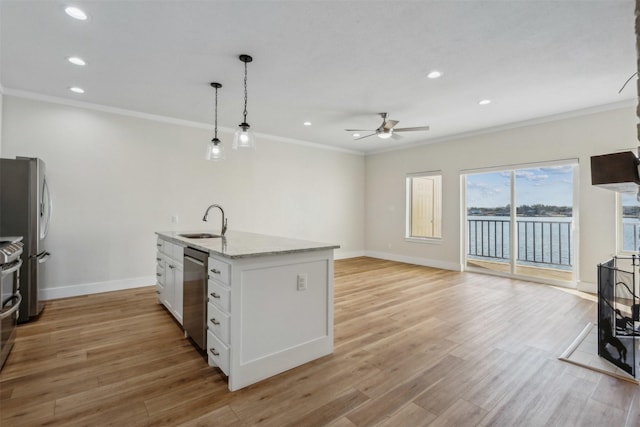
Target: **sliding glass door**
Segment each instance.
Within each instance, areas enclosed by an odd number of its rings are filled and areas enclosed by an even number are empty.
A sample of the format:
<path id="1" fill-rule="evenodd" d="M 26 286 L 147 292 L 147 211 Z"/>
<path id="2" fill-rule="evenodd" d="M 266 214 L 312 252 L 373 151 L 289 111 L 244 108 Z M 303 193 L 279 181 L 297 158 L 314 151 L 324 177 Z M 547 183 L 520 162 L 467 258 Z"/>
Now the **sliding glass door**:
<path id="1" fill-rule="evenodd" d="M 574 183 L 577 164 L 571 162 L 484 172 L 465 174 L 466 211 L 465 235 L 466 243 L 466 255 L 465 264 L 467 268 L 488 270 L 510 275 L 544 279 L 548 281 L 574 282 L 575 248 L 573 232 L 575 228 L 574 205 Z"/>

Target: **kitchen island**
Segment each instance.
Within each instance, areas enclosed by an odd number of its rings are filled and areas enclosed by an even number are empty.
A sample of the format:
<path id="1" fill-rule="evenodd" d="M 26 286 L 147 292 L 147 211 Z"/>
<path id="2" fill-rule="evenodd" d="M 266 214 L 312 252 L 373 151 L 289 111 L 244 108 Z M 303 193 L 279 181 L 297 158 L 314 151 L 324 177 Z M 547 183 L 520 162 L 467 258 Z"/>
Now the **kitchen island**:
<path id="1" fill-rule="evenodd" d="M 333 251 L 338 245 L 314 242 L 229 230 L 225 237 L 207 238 L 190 238 L 182 236 L 188 234 L 196 235 L 204 232 L 157 232 L 158 262 L 157 300 L 165 305 L 181 324 L 183 316 L 183 285 L 189 278 L 181 263 L 185 247 L 208 253 L 206 299 L 206 348 L 208 361 L 211 366 L 218 366 L 228 377 L 229 390 L 233 391 L 331 353 L 333 349 Z"/>

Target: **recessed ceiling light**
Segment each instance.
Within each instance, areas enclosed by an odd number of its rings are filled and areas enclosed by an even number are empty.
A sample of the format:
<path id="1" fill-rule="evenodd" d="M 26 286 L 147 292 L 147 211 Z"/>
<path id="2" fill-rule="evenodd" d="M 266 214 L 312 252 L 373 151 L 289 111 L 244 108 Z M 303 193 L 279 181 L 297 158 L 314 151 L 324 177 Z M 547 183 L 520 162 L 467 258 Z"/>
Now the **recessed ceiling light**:
<path id="1" fill-rule="evenodd" d="M 313 124 L 309 121 L 305 121 L 303 124 L 305 125 L 303 126 L 310 126 Z"/>
<path id="2" fill-rule="evenodd" d="M 84 89 L 83 89 L 79 87 L 73 86 L 75 87 L 70 87 L 69 90 L 75 93 L 81 94 L 85 93 Z"/>
<path id="3" fill-rule="evenodd" d="M 351 136 L 355 137 L 359 137 L 361 135 L 359 133 L 355 133 Z"/>
<path id="4" fill-rule="evenodd" d="M 492 101 L 488 99 L 484 99 L 480 101 L 479 100 L 479 105 L 487 105 L 491 103 Z"/>
<path id="5" fill-rule="evenodd" d="M 82 10 L 78 8 L 73 6 L 70 6 L 65 8 L 65 12 L 71 17 L 78 20 L 87 20 L 88 17 L 86 13 Z"/>
<path id="6" fill-rule="evenodd" d="M 442 76 L 442 72 L 435 70 L 433 71 L 432 71 L 426 76 L 430 79 L 436 79 Z"/>
<path id="7" fill-rule="evenodd" d="M 72 63 L 72 64 L 80 66 L 85 66 L 86 64 L 86 60 L 85 62 L 82 58 L 73 56 L 74 57 L 69 57 L 67 58 L 68 62 Z"/>

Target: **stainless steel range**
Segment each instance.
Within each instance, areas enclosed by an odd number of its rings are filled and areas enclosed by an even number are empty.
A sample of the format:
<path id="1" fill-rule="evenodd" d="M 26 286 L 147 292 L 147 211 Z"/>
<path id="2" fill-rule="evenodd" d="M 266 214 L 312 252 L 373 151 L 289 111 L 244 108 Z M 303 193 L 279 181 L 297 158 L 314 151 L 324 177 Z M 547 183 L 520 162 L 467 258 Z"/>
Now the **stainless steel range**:
<path id="1" fill-rule="evenodd" d="M 22 237 L 0 237 L 0 350 L 0 370 L 1 370 L 13 346 L 15 338 L 20 306 L 22 299 L 20 292 L 20 269 L 22 265 L 21 256 L 23 252 L 23 248 Z"/>

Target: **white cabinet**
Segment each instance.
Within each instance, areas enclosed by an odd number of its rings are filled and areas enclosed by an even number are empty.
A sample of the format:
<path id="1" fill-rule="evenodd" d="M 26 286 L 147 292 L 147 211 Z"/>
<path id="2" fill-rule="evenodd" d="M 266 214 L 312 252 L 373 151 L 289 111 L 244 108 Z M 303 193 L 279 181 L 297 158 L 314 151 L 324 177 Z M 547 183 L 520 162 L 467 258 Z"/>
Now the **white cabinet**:
<path id="1" fill-rule="evenodd" d="M 231 290 L 229 286 L 230 265 L 220 259 L 209 257 L 208 262 L 207 313 L 207 353 L 210 366 L 217 366 L 227 375 L 229 375 L 229 358 L 231 341 L 229 332 L 231 315 L 230 312 L 231 305 L 230 304 Z"/>
<path id="2" fill-rule="evenodd" d="M 208 254 L 206 294 L 200 289 L 196 292 L 207 301 L 198 301 L 198 312 L 206 303 L 206 319 L 197 320 L 199 326 L 206 327 L 206 352 L 209 365 L 218 367 L 228 378 L 228 388 L 234 391 L 329 354 L 333 352 L 333 249 L 340 246 L 243 232 L 229 231 L 224 239 L 214 238 L 192 239 L 175 232 L 158 232 L 158 251 L 160 260 L 157 268 L 159 300 L 182 322 L 182 276 L 184 269 L 182 259 L 185 246 Z"/>
<path id="3" fill-rule="evenodd" d="M 176 244 L 159 238 L 157 242 L 158 253 L 156 258 L 157 260 L 157 279 L 156 291 L 158 295 L 158 301 L 164 305 L 172 314 L 180 324 L 182 324 L 183 310 L 183 254 L 184 250 L 182 246 Z"/>
<path id="4" fill-rule="evenodd" d="M 218 367 L 228 376 L 229 390 L 234 391 L 281 372 L 331 353 L 333 348 L 333 250 L 232 259 L 212 255 L 208 258 L 207 317 L 207 353 L 209 365 Z"/>

